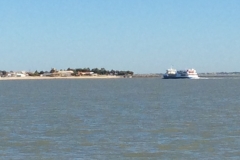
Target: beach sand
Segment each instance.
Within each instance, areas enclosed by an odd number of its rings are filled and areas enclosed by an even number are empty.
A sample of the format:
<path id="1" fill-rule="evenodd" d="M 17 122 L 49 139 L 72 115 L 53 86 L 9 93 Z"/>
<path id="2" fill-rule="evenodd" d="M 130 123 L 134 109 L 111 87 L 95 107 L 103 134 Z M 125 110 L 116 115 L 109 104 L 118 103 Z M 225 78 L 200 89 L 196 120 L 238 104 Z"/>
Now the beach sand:
<path id="1" fill-rule="evenodd" d="M 124 78 L 121 76 L 109 76 L 102 75 L 98 76 L 79 76 L 63 77 L 45 77 L 35 76 L 19 77 L 0 77 L 0 80 L 45 80 L 60 79 L 109 79 Z"/>

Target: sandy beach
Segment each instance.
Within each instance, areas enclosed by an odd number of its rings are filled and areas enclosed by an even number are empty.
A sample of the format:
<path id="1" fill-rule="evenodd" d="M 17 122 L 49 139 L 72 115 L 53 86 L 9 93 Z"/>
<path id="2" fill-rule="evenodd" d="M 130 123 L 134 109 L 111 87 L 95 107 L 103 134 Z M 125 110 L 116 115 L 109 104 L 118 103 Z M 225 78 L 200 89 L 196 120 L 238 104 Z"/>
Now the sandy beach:
<path id="1" fill-rule="evenodd" d="M 105 75 L 101 76 L 79 76 L 63 77 L 43 77 L 37 76 L 33 77 L 35 76 L 19 77 L 0 77 L 0 80 L 45 80 L 60 79 L 109 79 L 124 78 L 121 76 L 108 76 Z"/>

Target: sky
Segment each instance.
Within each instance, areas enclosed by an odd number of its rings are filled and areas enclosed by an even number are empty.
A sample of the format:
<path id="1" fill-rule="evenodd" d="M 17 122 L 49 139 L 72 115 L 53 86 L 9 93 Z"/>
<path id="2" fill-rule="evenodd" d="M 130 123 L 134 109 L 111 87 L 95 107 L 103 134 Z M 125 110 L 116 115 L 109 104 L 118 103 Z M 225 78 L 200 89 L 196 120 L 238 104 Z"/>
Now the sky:
<path id="1" fill-rule="evenodd" d="M 172 67 L 178 69 L 194 68 L 199 72 L 215 72 L 226 71 L 224 72 L 240 71 L 240 0 L 234 0 L 147 0 L 36 0 L 0 0 L 0 70 L 15 71 L 23 70 L 28 71 L 48 71 L 52 68 L 60 69 L 75 68 L 104 68 L 108 70 L 130 70 L 137 74 L 152 73 L 164 73 L 166 69 Z"/>

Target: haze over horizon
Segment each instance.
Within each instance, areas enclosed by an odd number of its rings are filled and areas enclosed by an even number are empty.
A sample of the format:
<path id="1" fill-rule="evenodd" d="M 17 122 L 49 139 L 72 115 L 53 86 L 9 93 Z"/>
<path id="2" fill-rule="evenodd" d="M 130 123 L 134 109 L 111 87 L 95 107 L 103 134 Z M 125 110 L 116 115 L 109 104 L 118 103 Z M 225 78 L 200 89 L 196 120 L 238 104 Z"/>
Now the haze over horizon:
<path id="1" fill-rule="evenodd" d="M 118 1 L 106 0 L 102 1 L 94 0 L 72 0 L 68 1 L 60 0 L 38 0 L 34 1 L 28 0 L 2 0 L 0 3 L 0 70 L 21 70 L 32 71 L 49 70 L 52 68 L 62 69 L 73 68 L 100 68 L 120 70 L 130 70 L 136 73 L 163 73 L 168 68 L 172 66 L 177 69 L 195 68 L 198 72 L 229 72 L 240 71 L 239 63 L 240 57 L 240 0 L 235 0 L 228 1 L 222 0 L 185 0 L 179 1 L 171 0 L 167 1 L 161 0 L 154 0 L 150 1 L 142 0 L 134 0 L 130 1 L 124 0 Z"/>

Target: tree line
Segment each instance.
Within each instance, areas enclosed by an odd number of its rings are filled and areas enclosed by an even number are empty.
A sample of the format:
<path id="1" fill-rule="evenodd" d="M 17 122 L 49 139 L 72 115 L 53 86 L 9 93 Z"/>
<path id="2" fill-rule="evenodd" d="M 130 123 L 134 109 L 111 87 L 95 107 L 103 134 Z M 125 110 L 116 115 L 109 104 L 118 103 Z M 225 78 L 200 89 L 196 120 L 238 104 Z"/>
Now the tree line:
<path id="1" fill-rule="evenodd" d="M 75 76 L 79 73 L 77 72 L 92 72 L 99 75 L 121 75 L 119 76 L 126 75 L 132 75 L 135 73 L 132 71 L 128 71 L 130 70 L 125 71 L 121 70 L 116 70 L 110 69 L 112 70 L 107 70 L 104 68 L 91 68 L 93 69 L 87 68 L 77 68 L 75 69 L 69 68 L 66 70 L 65 71 L 73 71 L 73 74 L 71 75 Z M 26 73 L 30 76 L 40 76 L 41 74 L 48 73 L 55 73 L 59 71 L 53 68 L 49 71 L 37 71 L 37 70 L 34 72 L 28 72 Z M 1 75 L 5 75 L 10 72 L 4 71 L 0 71 L 3 74 Z M 64 70 L 61 69 L 60 71 L 64 71 Z M 12 72 L 11 70 L 10 73 Z"/>
<path id="2" fill-rule="evenodd" d="M 74 69 L 68 68 L 67 70 L 69 71 L 70 70 L 74 72 L 76 75 L 79 72 L 91 72 L 95 73 L 99 75 L 130 75 L 128 74 L 133 75 L 134 73 L 133 71 L 129 71 L 115 70 L 111 69 L 113 70 L 107 70 L 104 68 L 92 68 L 94 69 L 86 68 L 78 68 Z"/>

